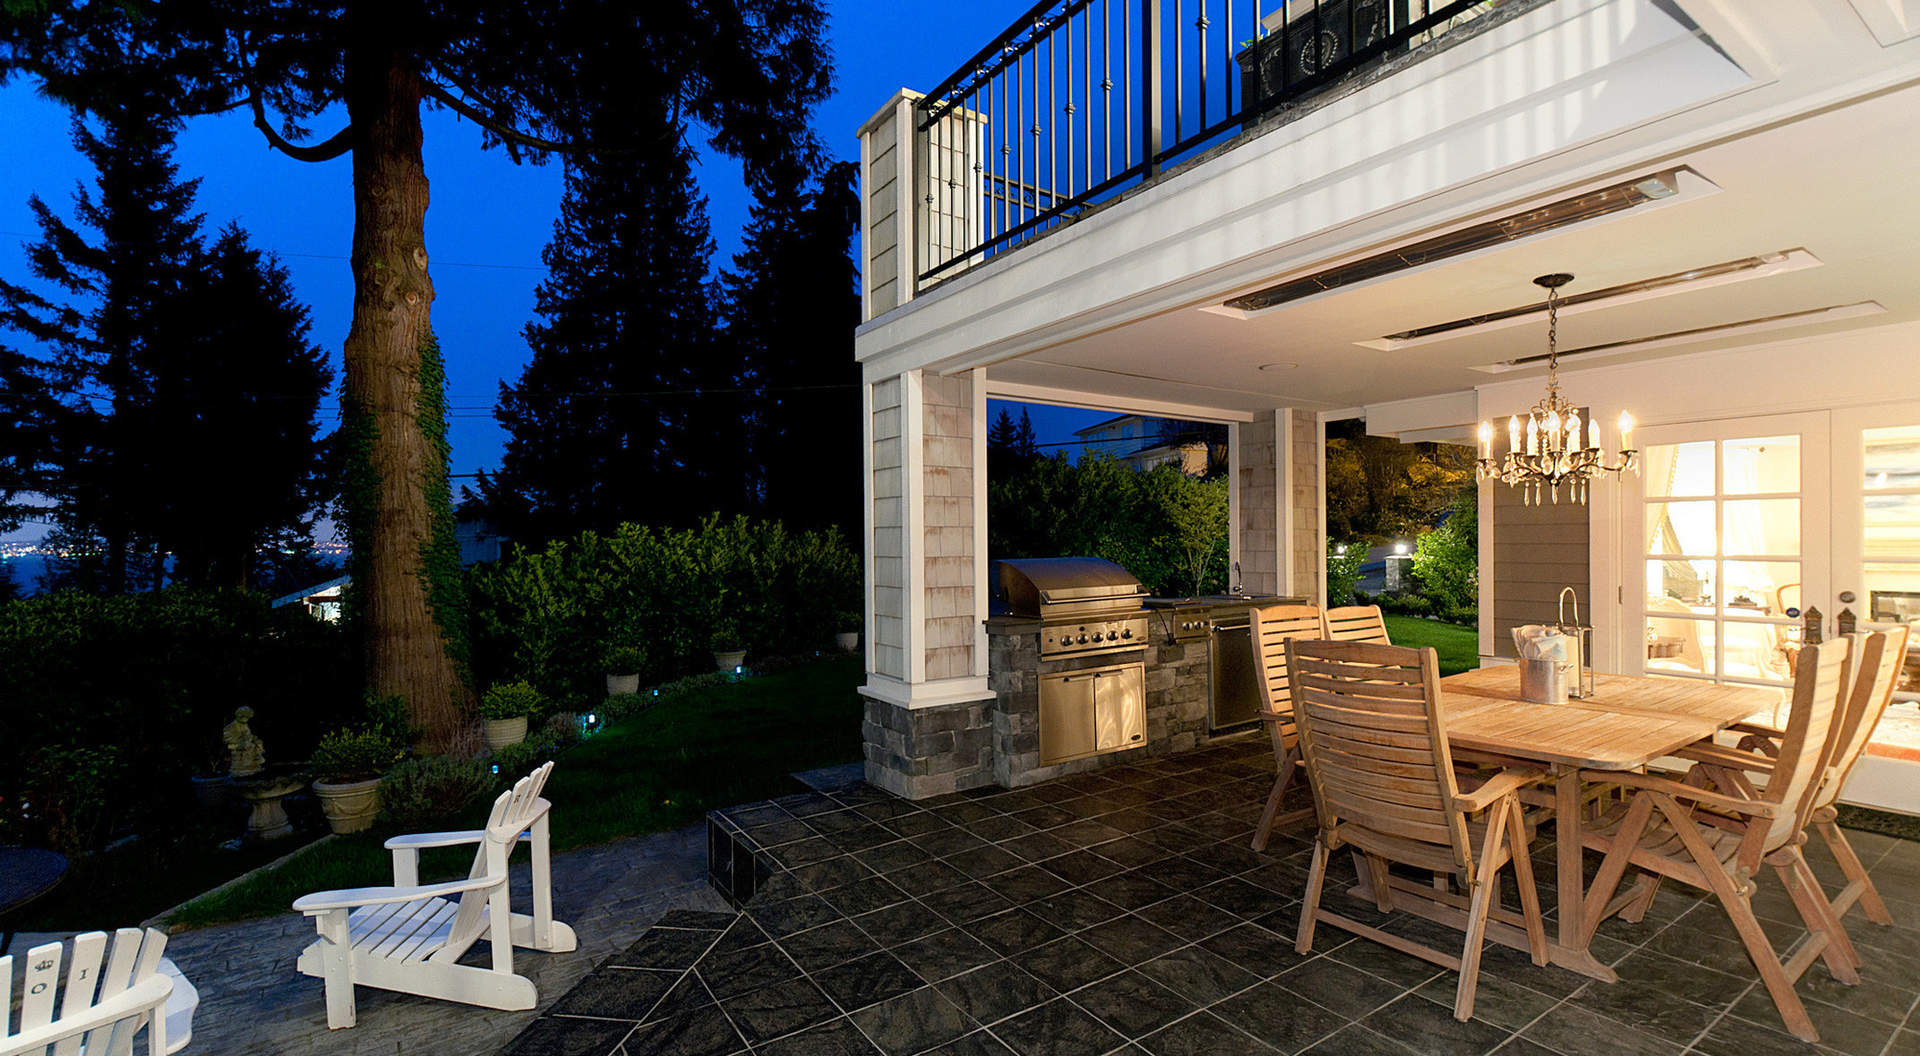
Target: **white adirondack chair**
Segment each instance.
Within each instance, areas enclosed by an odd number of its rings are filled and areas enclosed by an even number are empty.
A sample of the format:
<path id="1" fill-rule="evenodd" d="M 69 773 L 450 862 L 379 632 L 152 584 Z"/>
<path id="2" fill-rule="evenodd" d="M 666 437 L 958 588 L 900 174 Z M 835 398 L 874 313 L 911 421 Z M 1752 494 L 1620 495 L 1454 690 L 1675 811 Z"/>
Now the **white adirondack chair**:
<path id="1" fill-rule="evenodd" d="M 533 1009 L 538 995 L 532 980 L 513 972 L 512 949 L 517 946 L 548 952 L 569 952 L 577 947 L 573 930 L 552 918 L 548 823 L 549 803 L 539 795 L 554 764 L 547 762 L 496 799 L 485 829 L 399 836 L 385 842 L 393 855 L 394 885 L 314 893 L 296 900 L 293 908 L 315 919 L 320 937 L 298 956 L 298 971 L 324 980 L 329 1028 L 338 1029 L 355 1026 L 354 986 L 363 985 L 504 1010 Z M 418 883 L 418 853 L 422 848 L 478 844 L 468 879 L 427 885 Z M 521 839 L 532 844 L 532 915 L 509 912 L 508 857 Z M 458 960 L 484 934 L 491 945 L 491 967 L 458 964 Z"/>
<path id="2" fill-rule="evenodd" d="M 103 931 L 76 935 L 57 1014 L 55 1006 L 65 945 L 58 942 L 38 946 L 27 952 L 20 994 L 20 1018 L 16 1029 L 11 1020 L 14 957 L 0 957 L 0 1056 L 131 1056 L 136 1033 L 147 1028 L 147 1056 L 176 1052 L 186 1044 L 187 1036 L 171 1037 L 165 1009 L 175 984 L 173 977 L 161 971 L 161 954 L 168 939 L 158 930 L 118 929 L 111 940 Z"/>

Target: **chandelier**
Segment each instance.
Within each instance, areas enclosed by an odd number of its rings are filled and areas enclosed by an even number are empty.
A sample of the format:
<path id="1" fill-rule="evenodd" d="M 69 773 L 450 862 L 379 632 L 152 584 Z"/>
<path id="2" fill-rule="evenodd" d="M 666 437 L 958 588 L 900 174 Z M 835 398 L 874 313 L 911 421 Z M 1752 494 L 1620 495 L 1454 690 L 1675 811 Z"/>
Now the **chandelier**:
<path id="1" fill-rule="evenodd" d="M 1597 420 L 1588 421 L 1583 435 L 1580 413 L 1560 395 L 1557 377 L 1557 289 L 1574 280 L 1571 274 L 1554 273 L 1532 280 L 1547 291 L 1548 329 L 1547 396 L 1530 410 L 1524 423 L 1517 414 L 1508 420 L 1509 447 L 1502 460 L 1492 457 L 1493 425 L 1484 419 L 1479 425 L 1480 456 L 1476 461 L 1476 480 L 1497 479 L 1523 490 L 1526 505 L 1541 505 L 1543 491 L 1557 504 L 1562 483 L 1568 486 L 1570 501 L 1586 503 L 1591 480 L 1602 474 L 1638 470 L 1637 452 L 1632 445 L 1633 416 L 1623 410 L 1618 419 L 1620 448 L 1618 464 L 1607 465 Z"/>

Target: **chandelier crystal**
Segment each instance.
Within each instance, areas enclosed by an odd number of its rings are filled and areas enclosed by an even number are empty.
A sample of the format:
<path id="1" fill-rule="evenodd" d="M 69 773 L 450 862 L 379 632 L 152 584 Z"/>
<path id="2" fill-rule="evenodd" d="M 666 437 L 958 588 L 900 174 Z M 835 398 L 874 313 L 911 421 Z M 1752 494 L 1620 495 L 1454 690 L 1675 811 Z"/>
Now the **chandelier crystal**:
<path id="1" fill-rule="evenodd" d="M 1591 480 L 1605 473 L 1638 472 L 1637 450 L 1632 447 L 1633 415 L 1623 410 L 1618 417 L 1620 460 L 1615 464 L 1607 464 L 1597 419 L 1583 423 L 1578 410 L 1560 395 L 1557 374 L 1557 334 L 1558 288 L 1572 281 L 1572 274 L 1558 273 L 1537 277 L 1533 282 L 1547 290 L 1548 330 L 1547 396 L 1531 409 L 1524 420 L 1517 415 L 1508 418 L 1509 448 L 1502 459 L 1492 457 L 1493 424 L 1485 419 L 1479 425 L 1480 456 L 1476 461 L 1476 480 L 1496 479 L 1523 489 L 1526 505 L 1541 505 L 1543 492 L 1557 504 L 1562 483 L 1568 486 L 1570 501 L 1587 502 Z"/>

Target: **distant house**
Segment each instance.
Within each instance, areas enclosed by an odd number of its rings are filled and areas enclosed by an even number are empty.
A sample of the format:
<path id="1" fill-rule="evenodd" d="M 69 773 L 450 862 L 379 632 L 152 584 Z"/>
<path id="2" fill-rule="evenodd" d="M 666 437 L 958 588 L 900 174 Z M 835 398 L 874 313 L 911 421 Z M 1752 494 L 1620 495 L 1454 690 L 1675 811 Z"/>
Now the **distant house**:
<path id="1" fill-rule="evenodd" d="M 1140 471 L 1146 471 L 1161 465 L 1173 464 L 1189 476 L 1205 476 L 1209 463 L 1209 447 L 1203 439 L 1188 438 L 1187 434 L 1200 428 L 1199 424 L 1136 414 L 1122 414 L 1076 431 L 1082 455 L 1101 455 L 1117 459 Z"/>
<path id="2" fill-rule="evenodd" d="M 273 600 L 270 606 L 275 609 L 300 603 L 311 615 L 328 622 L 337 622 L 341 617 L 344 590 L 351 580 L 350 575 L 342 575 L 327 581 L 289 593 Z"/>
<path id="3" fill-rule="evenodd" d="M 456 522 L 456 535 L 460 553 L 460 563 L 463 568 L 480 563 L 496 561 L 501 558 L 504 537 L 497 526 L 487 518 L 463 516 Z"/>

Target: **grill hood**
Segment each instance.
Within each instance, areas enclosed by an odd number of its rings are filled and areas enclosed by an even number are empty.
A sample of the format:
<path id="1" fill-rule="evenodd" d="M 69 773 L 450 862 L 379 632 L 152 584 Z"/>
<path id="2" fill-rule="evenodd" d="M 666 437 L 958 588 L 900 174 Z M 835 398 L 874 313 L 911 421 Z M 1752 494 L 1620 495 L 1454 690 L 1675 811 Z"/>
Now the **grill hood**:
<path id="1" fill-rule="evenodd" d="M 1063 558 L 1003 560 L 996 562 L 997 592 L 1015 614 L 1040 617 L 1060 608 L 1136 608 L 1145 593 L 1138 579 L 1122 567 L 1110 561 L 1092 557 L 1067 557 Z"/>

